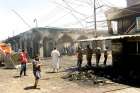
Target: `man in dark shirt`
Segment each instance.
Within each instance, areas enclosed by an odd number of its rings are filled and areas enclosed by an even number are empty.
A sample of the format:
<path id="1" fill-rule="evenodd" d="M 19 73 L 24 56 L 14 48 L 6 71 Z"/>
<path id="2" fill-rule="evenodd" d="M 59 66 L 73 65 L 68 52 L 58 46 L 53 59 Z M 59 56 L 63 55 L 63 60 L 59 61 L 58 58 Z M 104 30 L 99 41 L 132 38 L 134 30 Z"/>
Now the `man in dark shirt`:
<path id="1" fill-rule="evenodd" d="M 107 56 L 108 58 L 108 52 L 107 51 L 108 47 L 106 47 L 106 49 L 104 51 L 104 64 L 106 67 Z"/>
<path id="2" fill-rule="evenodd" d="M 87 66 L 91 67 L 91 63 L 93 51 L 90 47 L 91 46 L 87 45 L 86 53 L 87 65 Z"/>
<path id="3" fill-rule="evenodd" d="M 83 59 L 83 55 L 82 51 L 80 47 L 78 47 L 78 49 L 76 53 L 77 59 L 77 65 L 79 71 L 81 68 L 82 63 Z"/>
<path id="4" fill-rule="evenodd" d="M 96 66 L 100 65 L 99 64 L 100 59 L 101 55 L 101 49 L 102 48 L 98 47 L 96 49 Z"/>

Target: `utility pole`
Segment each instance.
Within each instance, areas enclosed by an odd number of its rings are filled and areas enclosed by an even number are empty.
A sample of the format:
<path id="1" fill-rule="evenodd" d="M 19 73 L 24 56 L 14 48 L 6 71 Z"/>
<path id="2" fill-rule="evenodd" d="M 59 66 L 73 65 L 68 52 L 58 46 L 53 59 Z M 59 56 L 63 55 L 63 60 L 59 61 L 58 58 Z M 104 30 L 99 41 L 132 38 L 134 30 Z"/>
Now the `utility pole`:
<path id="1" fill-rule="evenodd" d="M 100 4 L 97 8 L 96 4 L 96 0 L 94 0 L 93 4 L 94 2 L 94 25 L 95 33 L 95 37 L 97 37 L 97 24 L 96 21 L 97 23 L 96 16 L 96 10 L 104 6 L 102 4 L 100 7 Z"/>
<path id="2" fill-rule="evenodd" d="M 94 27 L 95 33 L 95 37 L 97 37 L 97 32 L 96 34 L 97 29 L 96 18 L 96 0 L 94 0 Z"/>

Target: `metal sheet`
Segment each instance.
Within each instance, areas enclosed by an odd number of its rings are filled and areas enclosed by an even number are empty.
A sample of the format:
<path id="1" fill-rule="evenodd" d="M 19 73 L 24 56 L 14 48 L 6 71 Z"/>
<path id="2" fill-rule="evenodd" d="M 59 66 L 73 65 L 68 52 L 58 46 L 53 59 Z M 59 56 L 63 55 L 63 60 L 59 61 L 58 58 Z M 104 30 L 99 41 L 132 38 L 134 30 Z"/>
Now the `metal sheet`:
<path id="1" fill-rule="evenodd" d="M 78 40 L 78 42 L 82 42 L 91 41 L 104 40 L 109 40 L 118 39 L 129 38 L 136 37 L 140 37 L 140 34 L 137 34 L 133 35 L 124 35 L 110 36 L 102 37 L 98 37 L 94 38 L 96 37 L 88 39 Z"/>

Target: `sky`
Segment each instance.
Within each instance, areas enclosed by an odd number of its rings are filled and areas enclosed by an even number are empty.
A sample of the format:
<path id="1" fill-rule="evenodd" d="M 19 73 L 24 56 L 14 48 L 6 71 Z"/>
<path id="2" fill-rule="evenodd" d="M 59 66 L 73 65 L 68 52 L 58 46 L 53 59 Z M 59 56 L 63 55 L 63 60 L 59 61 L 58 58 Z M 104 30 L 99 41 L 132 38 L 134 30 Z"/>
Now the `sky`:
<path id="1" fill-rule="evenodd" d="M 1 27 L 0 34 L 0 41 L 3 40 L 7 39 L 8 37 L 12 37 L 28 30 L 35 27 L 48 27 L 46 26 L 53 27 L 73 28 L 93 28 L 94 23 L 93 13 L 93 0 L 0 0 L 0 23 Z M 126 7 L 126 1 L 124 0 L 96 0 L 96 7 L 102 6 L 103 5 L 104 6 L 97 10 L 96 9 L 97 15 L 97 21 L 100 21 L 105 20 L 104 11 L 107 9 L 111 8 L 111 6 L 118 7 Z M 104 22 L 103 22 L 96 24 L 99 26 L 96 28 L 100 28 L 105 27 Z M 35 20 L 36 18 L 36 22 Z"/>

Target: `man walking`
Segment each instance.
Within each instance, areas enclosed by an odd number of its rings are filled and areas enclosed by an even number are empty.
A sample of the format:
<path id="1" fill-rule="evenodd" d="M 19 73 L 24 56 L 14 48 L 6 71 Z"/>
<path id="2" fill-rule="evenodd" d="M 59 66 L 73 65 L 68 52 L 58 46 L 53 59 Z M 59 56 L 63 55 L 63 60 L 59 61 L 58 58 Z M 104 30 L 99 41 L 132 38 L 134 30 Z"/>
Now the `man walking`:
<path id="1" fill-rule="evenodd" d="M 19 53 L 19 58 L 21 65 L 20 77 L 21 77 L 23 72 L 24 72 L 24 76 L 26 76 L 26 64 L 28 61 L 27 54 L 24 50 L 23 48 L 22 52 Z"/>
<path id="2" fill-rule="evenodd" d="M 59 60 L 60 54 L 60 53 L 55 47 L 54 49 L 51 53 L 52 59 L 53 71 L 54 73 L 55 71 L 58 72 L 59 68 L 59 64 L 60 58 Z"/>
<path id="3" fill-rule="evenodd" d="M 32 63 L 33 65 L 33 72 L 35 79 L 34 88 L 36 88 L 38 84 L 38 82 L 41 77 L 41 66 L 40 68 L 41 64 L 41 63 L 38 56 L 36 56 L 33 61 Z"/>

